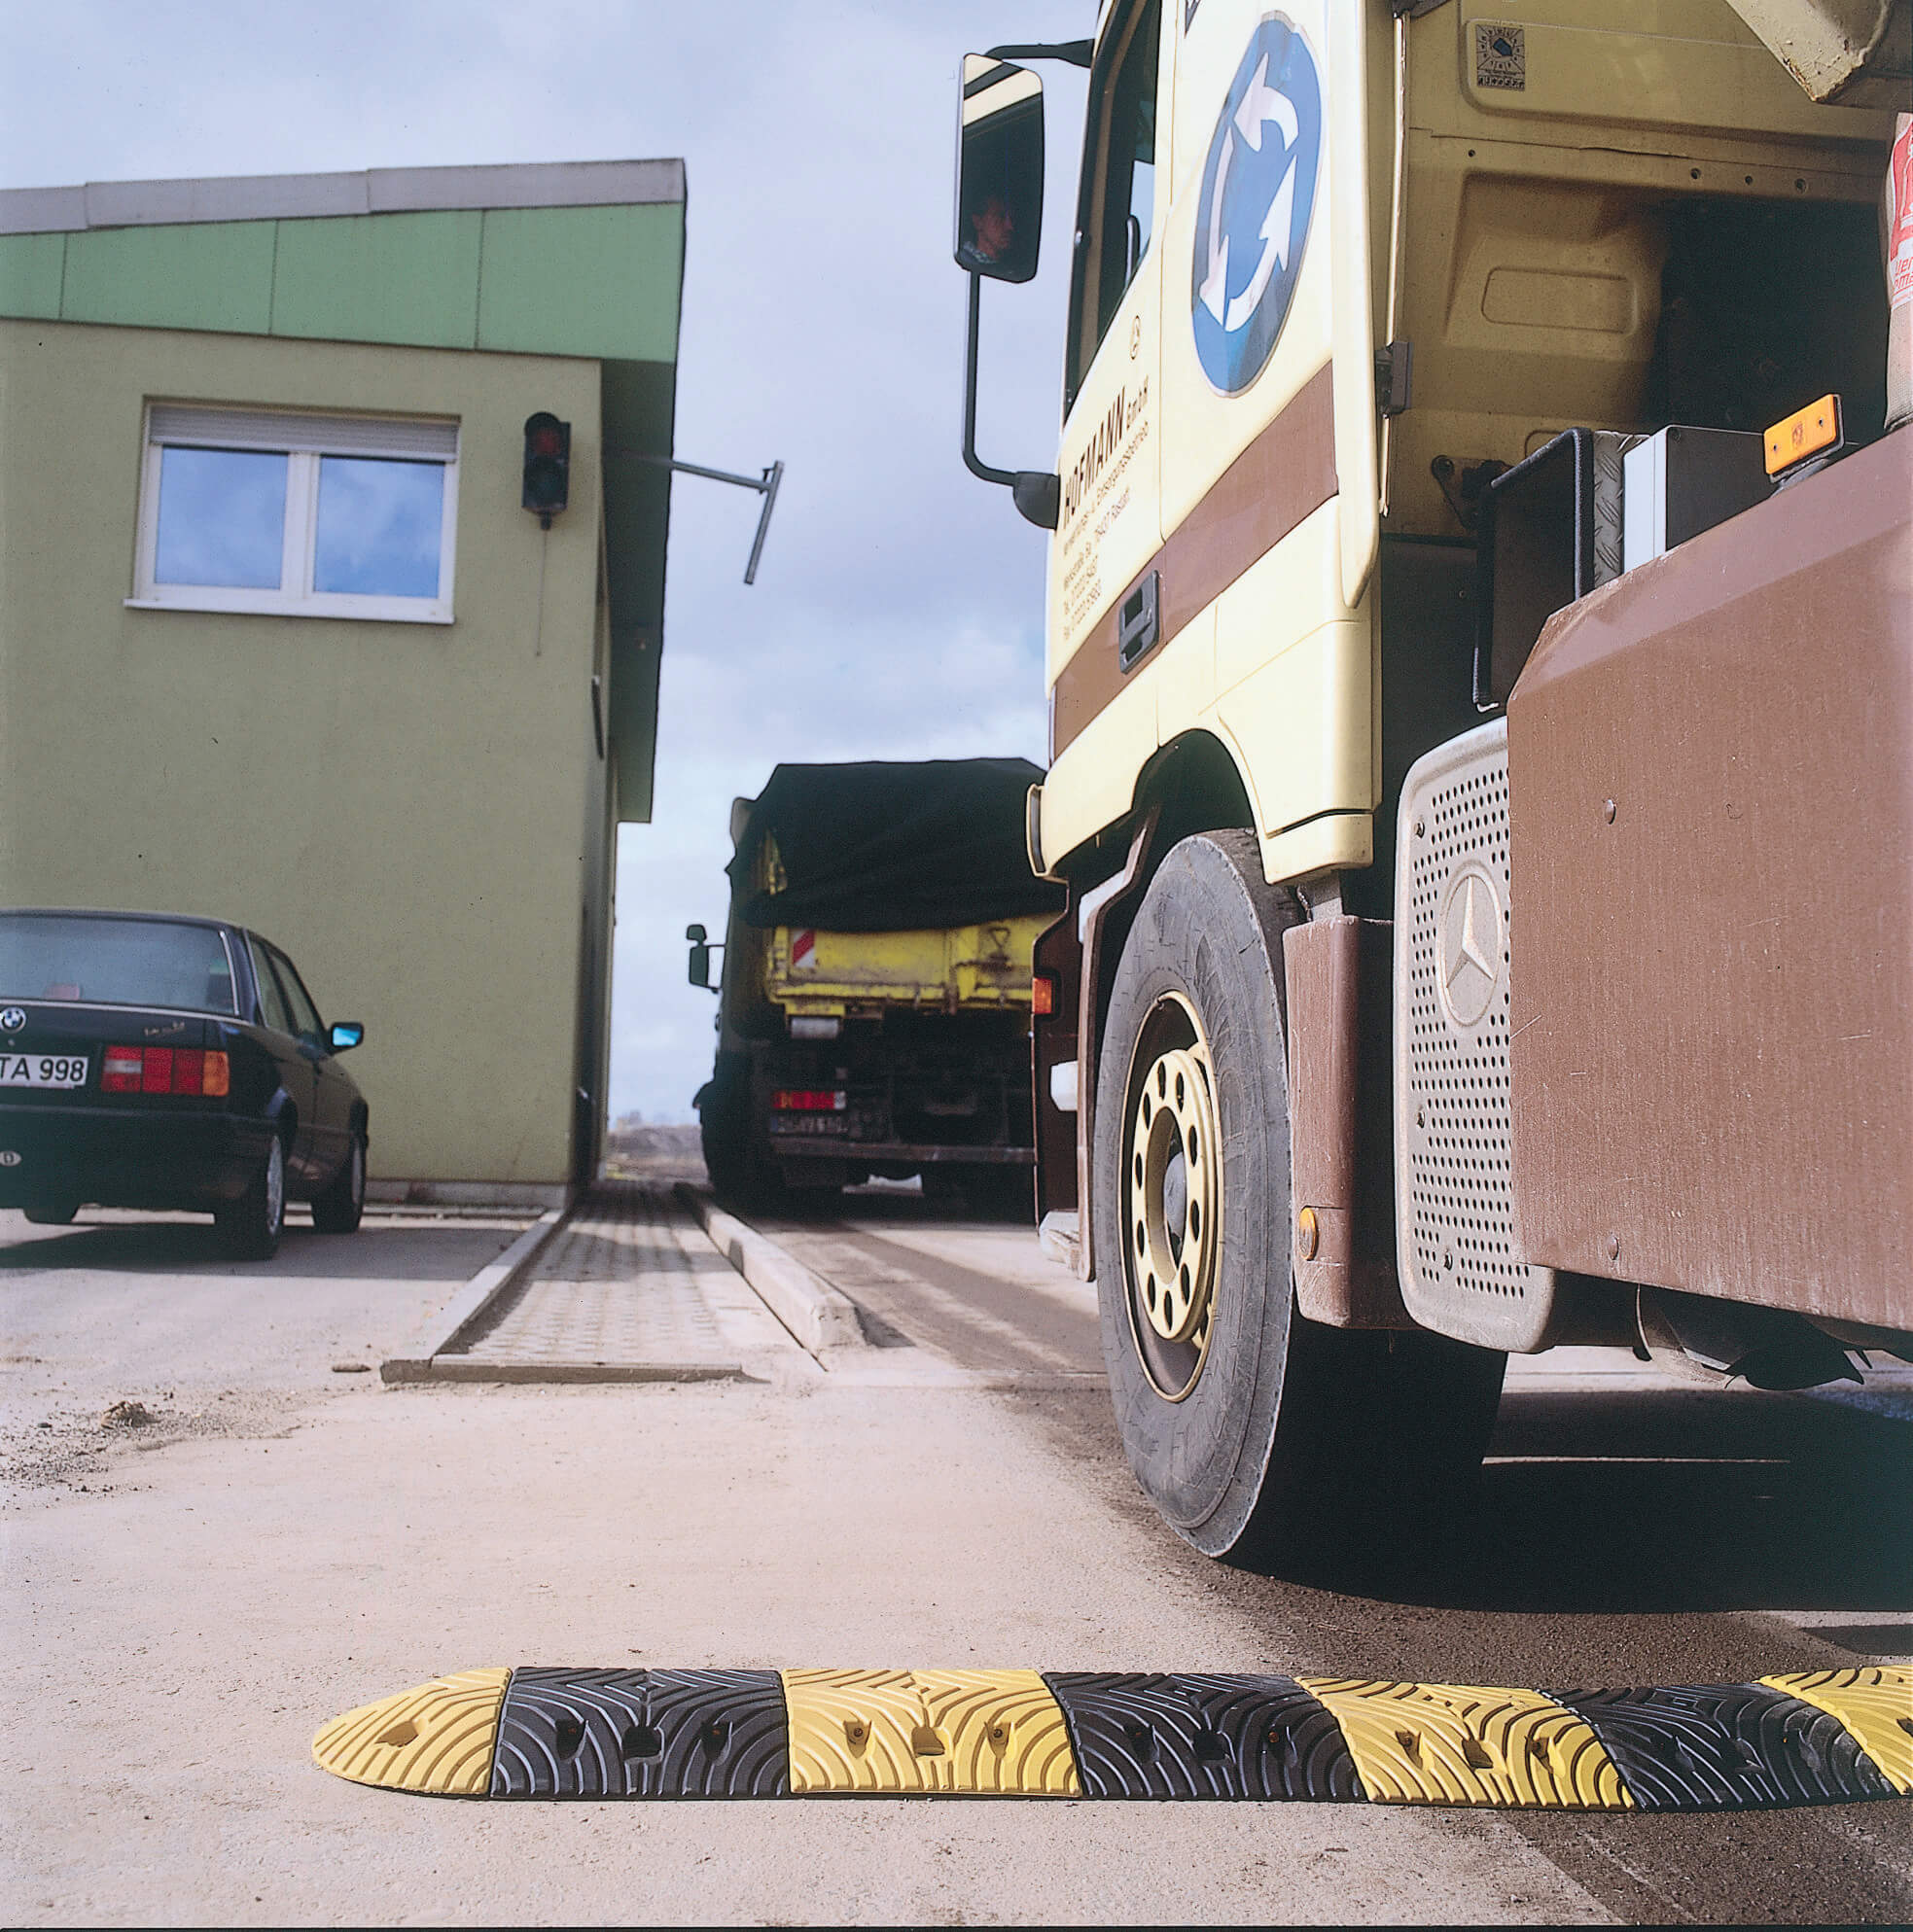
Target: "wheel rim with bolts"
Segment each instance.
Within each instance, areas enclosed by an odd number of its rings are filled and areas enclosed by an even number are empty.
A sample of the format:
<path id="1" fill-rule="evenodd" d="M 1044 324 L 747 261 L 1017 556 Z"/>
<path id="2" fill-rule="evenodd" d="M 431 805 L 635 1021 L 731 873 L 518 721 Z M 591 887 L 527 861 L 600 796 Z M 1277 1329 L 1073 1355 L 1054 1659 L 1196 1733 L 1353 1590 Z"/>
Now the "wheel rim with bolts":
<path id="1" fill-rule="evenodd" d="M 1222 1214 L 1221 1146 L 1211 1056 L 1195 1010 L 1183 996 L 1169 993 L 1156 1001 L 1140 1035 L 1128 1095 L 1123 1183 L 1124 1262 L 1132 1322 L 1139 1352 L 1156 1389 L 1170 1400 L 1180 1400 L 1191 1390 L 1206 1359 Z"/>
<path id="2" fill-rule="evenodd" d="M 269 1148 L 265 1177 L 265 1200 L 266 1224 L 269 1229 L 276 1229 L 281 1222 L 284 1205 L 284 1166 L 283 1147 L 275 1138 Z"/>

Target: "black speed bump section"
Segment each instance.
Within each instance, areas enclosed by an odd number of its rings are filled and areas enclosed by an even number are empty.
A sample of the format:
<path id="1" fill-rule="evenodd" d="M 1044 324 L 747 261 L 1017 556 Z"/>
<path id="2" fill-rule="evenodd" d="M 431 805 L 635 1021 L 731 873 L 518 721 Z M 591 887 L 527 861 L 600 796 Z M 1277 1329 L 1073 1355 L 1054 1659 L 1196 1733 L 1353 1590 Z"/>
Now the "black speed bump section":
<path id="1" fill-rule="evenodd" d="M 1773 1677 L 1754 1684 L 1562 1692 L 1258 1674 L 828 1670 L 484 1669 L 455 1673 L 344 1713 L 319 1729 L 312 1750 L 319 1767 L 355 1782 L 422 1794 L 511 1799 L 786 1799 L 838 1792 L 1389 1803 L 1662 1812 L 1764 1809 L 1913 1795 L 1913 1669 L 1868 1667 Z M 896 1775 L 832 1775 L 815 1765 L 822 1738 L 838 1736 L 861 1767 L 881 1728 Z"/>
<path id="2" fill-rule="evenodd" d="M 1064 1713 L 1085 1796 L 1159 1800 L 1217 1799 L 1360 1801 L 1366 1797 L 1337 1722 L 1322 1704 L 1291 1677 L 1277 1676 L 1045 1672 L 1044 1678 Z"/>
<path id="3" fill-rule="evenodd" d="M 1893 1787 L 1852 1735 L 1830 1714 L 1787 1694 L 1757 1684 L 1550 1693 L 1559 1703 L 1580 1713 L 1605 1747 L 1640 1809 L 1658 1811 L 1771 1809 L 1895 1796 Z"/>
<path id="4" fill-rule="evenodd" d="M 771 1798 L 790 1793 L 788 1724 L 780 1674 L 765 1670 L 633 1670 L 526 1668 L 514 1671 L 501 1713 L 488 1795 L 517 1799 Z"/>

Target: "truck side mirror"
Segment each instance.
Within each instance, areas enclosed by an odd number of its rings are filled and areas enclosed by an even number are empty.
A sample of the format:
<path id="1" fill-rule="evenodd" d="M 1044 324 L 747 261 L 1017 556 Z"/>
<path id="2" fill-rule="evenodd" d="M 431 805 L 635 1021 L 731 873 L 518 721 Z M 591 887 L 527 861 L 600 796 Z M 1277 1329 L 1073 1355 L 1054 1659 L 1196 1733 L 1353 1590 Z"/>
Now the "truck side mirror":
<path id="1" fill-rule="evenodd" d="M 714 991 L 709 979 L 711 947 L 707 939 L 706 929 L 700 924 L 691 924 L 686 928 L 686 937 L 690 944 L 688 978 L 691 985 Z"/>
<path id="2" fill-rule="evenodd" d="M 1026 69 L 985 54 L 968 53 L 962 60 L 954 254 L 957 264 L 969 273 L 1013 283 L 1027 282 L 1037 274 L 1044 193 L 1045 141 L 1041 78 Z"/>

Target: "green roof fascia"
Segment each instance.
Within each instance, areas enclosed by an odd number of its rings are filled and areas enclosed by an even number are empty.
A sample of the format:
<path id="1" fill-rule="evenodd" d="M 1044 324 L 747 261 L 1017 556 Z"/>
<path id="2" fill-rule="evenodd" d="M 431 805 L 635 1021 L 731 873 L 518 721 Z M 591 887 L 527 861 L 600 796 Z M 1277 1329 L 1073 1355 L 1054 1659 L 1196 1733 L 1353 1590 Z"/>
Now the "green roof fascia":
<path id="1" fill-rule="evenodd" d="M 663 203 L 415 212 L 139 226 L 0 235 L 0 314 L 20 318 L 583 357 L 636 363 L 672 363 L 676 360 L 686 216 L 682 202 Z"/>
<path id="2" fill-rule="evenodd" d="M 59 320 L 72 322 L 265 334 L 270 334 L 276 223 L 151 226 L 67 234 Z"/>
<path id="3" fill-rule="evenodd" d="M 468 349 L 477 342 L 483 215 L 477 210 L 279 221 L 270 333 L 301 337 Z"/>
<path id="4" fill-rule="evenodd" d="M 60 233 L 27 233 L 0 236 L 0 315 L 18 319 L 53 320 L 59 319 L 67 237 Z"/>

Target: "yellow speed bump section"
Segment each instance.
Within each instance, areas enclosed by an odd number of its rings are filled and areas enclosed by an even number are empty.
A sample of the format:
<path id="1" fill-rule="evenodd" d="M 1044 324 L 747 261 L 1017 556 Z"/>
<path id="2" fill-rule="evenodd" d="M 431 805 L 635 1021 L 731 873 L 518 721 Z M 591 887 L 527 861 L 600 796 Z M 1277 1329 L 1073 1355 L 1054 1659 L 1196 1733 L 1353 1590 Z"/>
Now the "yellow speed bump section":
<path id="1" fill-rule="evenodd" d="M 1913 1795 L 1913 1669 L 1867 1667 L 1833 1670 L 1769 1676 L 1760 1680 L 1763 1685 L 1815 1706 L 1834 1717 L 1851 1735 L 1896 1792 L 1903 1796 Z"/>
<path id="2" fill-rule="evenodd" d="M 507 1668 L 472 1669 L 442 1677 L 335 1718 L 316 1733 L 311 1749 L 318 1766 L 341 1777 L 366 1784 L 426 1794 L 477 1797 L 488 1792 L 499 1717 L 512 1671 Z"/>
<path id="3" fill-rule="evenodd" d="M 1296 1680 L 1334 1716 L 1371 1802 L 1619 1810 L 1635 1804 L 1609 1755 L 1583 1717 L 1537 1692 L 1506 1688 L 1302 1677 Z"/>
<path id="4" fill-rule="evenodd" d="M 861 1792 L 1082 1795 L 1062 1712 L 1039 1674 L 1031 1670 L 966 1670 L 787 1669 L 782 1672 L 788 1714 L 792 1795 Z"/>

